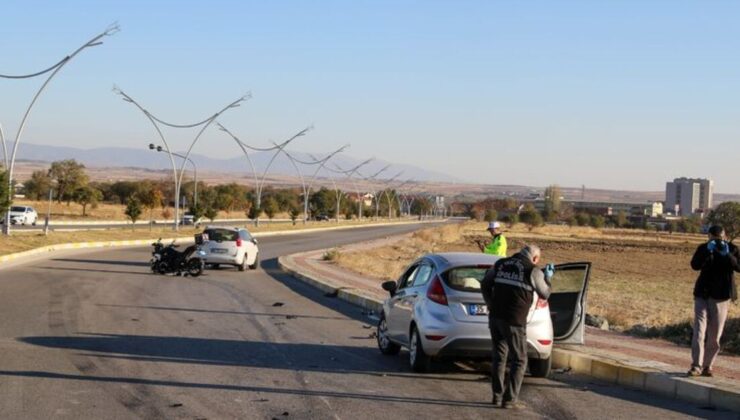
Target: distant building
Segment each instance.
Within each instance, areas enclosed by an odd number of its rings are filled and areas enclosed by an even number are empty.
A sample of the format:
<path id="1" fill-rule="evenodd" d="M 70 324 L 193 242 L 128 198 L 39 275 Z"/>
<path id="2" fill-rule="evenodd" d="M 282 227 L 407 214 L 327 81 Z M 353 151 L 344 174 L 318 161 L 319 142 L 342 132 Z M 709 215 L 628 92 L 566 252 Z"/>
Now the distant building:
<path id="1" fill-rule="evenodd" d="M 714 183 L 709 179 L 697 179 L 696 178 L 677 178 L 666 184 L 666 189 L 665 212 L 680 216 L 690 216 L 696 214 L 705 214 L 712 208 Z"/>
<path id="2" fill-rule="evenodd" d="M 576 213 L 585 213 L 604 216 L 614 216 L 623 211 L 627 216 L 640 216 L 657 217 L 663 214 L 664 209 L 662 203 L 658 202 L 636 203 L 614 202 L 588 201 L 576 200 L 562 200 L 561 205 L 569 207 Z M 545 209 L 545 202 L 542 198 L 531 202 L 537 211 L 542 211 Z"/>

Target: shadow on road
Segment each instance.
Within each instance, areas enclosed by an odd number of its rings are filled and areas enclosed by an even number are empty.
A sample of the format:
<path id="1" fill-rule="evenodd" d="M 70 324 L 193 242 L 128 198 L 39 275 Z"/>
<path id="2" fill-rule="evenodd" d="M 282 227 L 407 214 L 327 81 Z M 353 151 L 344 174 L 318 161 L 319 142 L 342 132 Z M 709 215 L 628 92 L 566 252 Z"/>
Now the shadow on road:
<path id="1" fill-rule="evenodd" d="M 75 272 L 88 272 L 101 273 L 114 274 L 137 275 L 143 275 L 152 276 L 151 272 L 122 271 L 118 270 L 112 270 L 90 269 L 79 268 L 63 267 L 53 267 L 48 266 L 44 267 L 35 267 L 33 268 L 44 270 L 72 271 Z"/>
<path id="2" fill-rule="evenodd" d="M 56 379 L 142 385 L 149 386 L 160 386 L 203 389 L 238 391 L 265 394 L 271 394 L 292 395 L 314 397 L 324 397 L 402 403 L 406 403 L 430 405 L 440 405 L 457 407 L 480 408 L 494 409 L 490 403 L 480 403 L 440 399 L 435 399 L 375 394 L 366 394 L 347 392 L 325 391 L 318 391 L 299 389 L 264 387 L 240 385 L 214 384 L 191 382 L 184 382 L 121 377 L 106 377 L 60 374 L 58 373 L 34 371 L 0 371 L 0 376 L 24 377 L 29 378 Z"/>
<path id="3" fill-rule="evenodd" d="M 31 345 L 48 348 L 79 351 L 78 355 L 106 359 L 116 359 L 143 362 L 155 362 L 225 366 L 233 366 L 345 374 L 361 374 L 382 377 L 393 377 L 460 382 L 477 382 L 489 380 L 478 372 L 467 371 L 468 377 L 453 377 L 430 374 L 421 375 L 399 371 L 399 363 L 387 363 L 387 356 L 382 356 L 375 348 L 301 343 L 282 343 L 168 336 L 151 336 L 104 334 L 86 334 L 75 336 L 44 336 L 19 338 L 18 341 Z M 443 369 L 453 368 L 459 374 L 461 369 L 442 365 L 439 373 L 445 373 Z M 348 370 L 342 366 L 352 366 Z"/>
<path id="4" fill-rule="evenodd" d="M 65 258 L 58 258 L 50 260 L 57 262 L 67 262 L 76 263 L 111 265 L 130 266 L 149 267 L 151 263 L 147 262 L 132 261 L 118 260 L 105 260 L 87 259 Z"/>
<path id="5" fill-rule="evenodd" d="M 319 316 L 307 315 L 289 314 L 279 313 L 263 313 L 240 311 L 212 310 L 210 309 L 185 308 L 177 307 L 150 306 L 132 305 L 109 304 L 96 304 L 96 306 L 105 307 L 139 309 L 143 309 L 161 311 L 171 311 L 176 312 L 199 313 L 254 316 L 279 318 L 283 317 L 287 317 L 290 319 L 310 319 L 325 320 L 352 321 L 342 317 Z"/>

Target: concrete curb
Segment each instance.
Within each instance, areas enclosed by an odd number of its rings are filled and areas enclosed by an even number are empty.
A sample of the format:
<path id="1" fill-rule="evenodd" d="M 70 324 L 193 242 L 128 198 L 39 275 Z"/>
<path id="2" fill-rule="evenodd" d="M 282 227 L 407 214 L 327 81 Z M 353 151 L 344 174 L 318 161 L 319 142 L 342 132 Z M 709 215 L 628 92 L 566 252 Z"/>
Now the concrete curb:
<path id="1" fill-rule="evenodd" d="M 17 262 L 36 257 L 43 257 L 43 255 L 61 251 L 88 249 L 97 249 L 119 247 L 126 247 L 147 246 L 159 239 L 157 237 L 152 239 L 146 239 L 115 241 L 81 242 L 75 243 L 67 243 L 51 245 L 11 254 L 0 256 L 0 270 L 6 267 L 4 263 Z M 445 220 L 437 220 L 435 221 L 411 221 L 343 226 L 337 226 L 322 228 L 315 228 L 255 233 L 252 235 L 257 238 L 282 236 L 340 230 L 358 229 L 361 228 L 424 223 L 438 223 Z M 178 238 L 162 238 L 162 242 L 170 242 L 174 240 L 180 243 L 189 243 L 194 241 L 194 237 L 180 237 Z"/>
<path id="2" fill-rule="evenodd" d="M 637 367 L 614 359 L 565 349 L 553 349 L 552 358 L 553 368 L 568 369 L 572 372 L 593 377 L 602 381 L 698 405 L 740 412 L 740 390 L 669 374 L 660 370 Z M 278 257 L 278 264 L 281 270 L 302 281 L 326 293 L 336 293 L 338 298 L 376 313 L 382 312 L 382 302 L 374 298 L 363 296 L 359 290 L 342 286 L 301 271 L 293 264 L 292 256 Z"/>

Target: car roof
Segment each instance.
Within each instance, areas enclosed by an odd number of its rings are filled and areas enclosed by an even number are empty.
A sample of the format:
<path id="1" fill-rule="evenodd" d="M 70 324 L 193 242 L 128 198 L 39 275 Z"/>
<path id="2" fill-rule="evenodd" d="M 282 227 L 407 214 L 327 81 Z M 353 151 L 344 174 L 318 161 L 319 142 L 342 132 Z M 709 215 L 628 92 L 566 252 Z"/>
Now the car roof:
<path id="1" fill-rule="evenodd" d="M 428 254 L 423 257 L 434 262 L 439 270 L 444 271 L 454 267 L 467 266 L 487 265 L 491 266 L 501 258 L 497 256 L 476 252 L 449 252 L 445 253 L 440 253 Z"/>
<path id="2" fill-rule="evenodd" d="M 216 229 L 225 230 L 231 230 L 235 231 L 248 230 L 245 228 L 236 227 L 222 226 L 207 226 L 203 229 L 206 230 L 218 230 Z"/>

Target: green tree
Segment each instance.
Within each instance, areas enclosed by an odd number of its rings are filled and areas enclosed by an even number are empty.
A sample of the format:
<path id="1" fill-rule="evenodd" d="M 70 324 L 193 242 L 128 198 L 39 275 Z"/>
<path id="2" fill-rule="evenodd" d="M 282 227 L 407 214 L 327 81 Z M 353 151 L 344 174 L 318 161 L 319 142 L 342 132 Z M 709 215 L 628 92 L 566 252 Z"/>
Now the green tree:
<path id="1" fill-rule="evenodd" d="M 298 216 L 301 214 L 301 211 L 297 205 L 292 207 L 289 210 L 289 216 L 293 224 L 295 227 Z"/>
<path id="2" fill-rule="evenodd" d="M 33 200 L 42 200 L 47 197 L 52 185 L 52 180 L 47 171 L 41 170 L 37 170 L 32 173 L 30 179 L 24 183 L 24 188 L 26 197 Z"/>
<path id="3" fill-rule="evenodd" d="M 153 213 L 154 209 L 163 206 L 164 200 L 164 196 L 161 190 L 154 186 L 151 186 L 148 190 L 141 194 L 140 199 L 143 206 L 149 210 L 149 215 L 150 223 L 153 219 Z"/>
<path id="4" fill-rule="evenodd" d="M 264 200 L 263 204 L 263 208 L 265 213 L 269 220 L 272 220 L 278 211 L 279 211 L 277 203 L 272 197 L 268 197 Z"/>
<path id="5" fill-rule="evenodd" d="M 485 219 L 490 222 L 492 221 L 496 221 L 498 217 L 498 213 L 494 208 L 490 208 L 486 211 L 485 215 Z"/>
<path id="6" fill-rule="evenodd" d="M 591 215 L 589 222 L 589 226 L 599 229 L 604 227 L 605 223 L 605 219 L 603 216 L 599 215 Z"/>
<path id="7" fill-rule="evenodd" d="M 139 218 L 142 212 L 142 207 L 141 203 L 135 195 L 130 197 L 126 206 L 125 214 L 132 224 L 132 231 L 135 225 Z"/>
<path id="8" fill-rule="evenodd" d="M 210 220 L 212 223 L 218 215 L 218 210 L 212 206 L 208 206 L 205 210 L 204 212 L 204 216 Z"/>
<path id="9" fill-rule="evenodd" d="M 12 203 L 12 198 L 10 192 L 8 188 L 9 180 L 9 176 L 8 172 L 4 170 L 0 170 L 0 217 L 4 218 Z"/>
<path id="10" fill-rule="evenodd" d="M 531 230 L 536 227 L 542 226 L 544 223 L 544 221 L 541 214 L 534 209 L 530 204 L 519 214 L 519 220 L 527 225 L 530 231 Z"/>
<path id="11" fill-rule="evenodd" d="M 193 215 L 194 223 L 198 222 L 204 215 L 206 209 L 203 204 L 200 202 L 196 205 L 191 205 L 189 208 L 189 214 Z"/>
<path id="12" fill-rule="evenodd" d="M 680 230 L 685 233 L 700 233 L 702 226 L 702 219 L 697 215 L 693 215 L 686 218 L 681 219 L 678 224 Z"/>
<path id="13" fill-rule="evenodd" d="M 725 230 L 726 235 L 731 242 L 735 240 L 740 234 L 740 202 L 724 202 L 711 211 L 708 216 L 707 221 L 713 225 L 721 225 Z"/>
<path id="14" fill-rule="evenodd" d="M 73 201 L 82 206 L 82 217 L 87 216 L 87 207 L 89 206 L 93 209 L 97 208 L 98 204 L 103 198 L 102 192 L 95 188 L 89 185 L 84 185 L 76 189 L 73 195 Z"/>
<path id="15" fill-rule="evenodd" d="M 543 214 L 548 221 L 552 221 L 556 219 L 561 209 L 562 194 L 561 190 L 559 186 L 554 183 L 545 189 L 544 208 Z"/>
<path id="16" fill-rule="evenodd" d="M 580 226 L 588 226 L 590 223 L 591 218 L 590 218 L 589 214 L 582 212 L 575 215 L 575 220 L 577 225 Z"/>
<path id="17" fill-rule="evenodd" d="M 88 177 L 85 171 L 85 166 L 71 158 L 67 160 L 52 162 L 51 166 L 48 173 L 49 177 L 56 180 L 57 201 L 61 203 L 63 199 L 69 205 L 74 198 L 74 193 L 77 189 L 86 185 L 88 181 Z"/>
<path id="18" fill-rule="evenodd" d="M 629 220 L 627 214 L 624 210 L 620 210 L 616 216 L 615 221 L 615 225 L 618 227 L 625 227 L 629 225 Z"/>
<path id="19" fill-rule="evenodd" d="M 519 223 L 519 217 L 517 213 L 509 213 L 501 217 L 501 221 L 507 224 L 507 225 L 510 229 L 513 225 Z"/>

